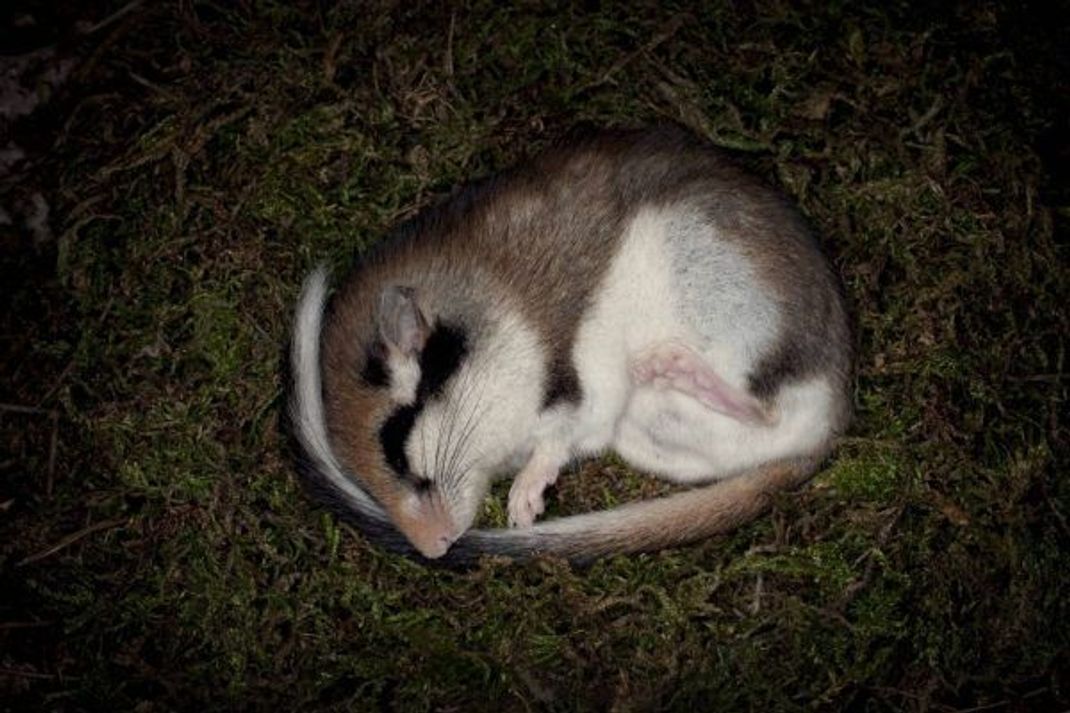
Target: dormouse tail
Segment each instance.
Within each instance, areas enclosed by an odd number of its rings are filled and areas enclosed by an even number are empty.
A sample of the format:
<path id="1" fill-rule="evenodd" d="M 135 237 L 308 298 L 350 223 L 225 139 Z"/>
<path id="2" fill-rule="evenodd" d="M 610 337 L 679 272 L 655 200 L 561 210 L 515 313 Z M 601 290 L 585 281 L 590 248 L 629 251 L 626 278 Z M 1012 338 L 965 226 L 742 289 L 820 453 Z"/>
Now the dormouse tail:
<path id="1" fill-rule="evenodd" d="M 654 499 L 627 504 L 610 510 L 546 521 L 525 530 L 481 530 L 471 532 L 454 545 L 460 556 L 467 556 L 466 547 L 482 552 L 525 558 L 542 554 L 560 556 L 581 564 L 608 555 L 651 551 L 692 542 L 733 530 L 758 516 L 770 507 L 774 494 L 800 485 L 812 475 L 818 463 L 818 459 L 806 458 L 782 461 L 762 466 L 734 477 L 705 486 Z"/>

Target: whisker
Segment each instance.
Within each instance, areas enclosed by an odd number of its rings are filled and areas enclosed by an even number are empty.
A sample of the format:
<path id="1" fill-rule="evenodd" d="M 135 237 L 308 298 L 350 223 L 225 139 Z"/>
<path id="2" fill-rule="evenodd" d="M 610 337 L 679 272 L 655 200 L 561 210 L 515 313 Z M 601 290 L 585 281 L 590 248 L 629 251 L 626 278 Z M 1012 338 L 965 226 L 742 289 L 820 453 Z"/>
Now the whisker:
<path id="1" fill-rule="evenodd" d="M 427 428 L 425 427 L 420 429 L 421 431 L 420 458 L 420 462 L 425 469 L 424 476 L 427 476 L 426 468 L 427 464 Z"/>
<path id="2" fill-rule="evenodd" d="M 456 496 L 456 490 L 453 480 L 450 465 L 453 459 L 453 454 L 458 447 L 455 435 L 460 415 L 466 408 L 470 390 L 468 386 L 470 381 L 467 372 L 458 383 L 457 388 L 458 393 L 456 406 L 450 409 L 447 428 L 444 429 L 443 440 L 445 445 L 443 457 L 439 464 L 440 469 L 438 473 L 442 488 L 452 498 Z"/>
<path id="3" fill-rule="evenodd" d="M 439 474 L 442 489 L 450 494 L 450 497 L 456 497 L 459 493 L 458 479 L 454 470 L 458 455 L 464 448 L 470 434 L 473 414 L 470 406 L 474 392 L 475 375 L 473 369 L 468 369 L 463 372 L 457 386 L 457 395 L 455 407 L 451 410 L 448 428 L 444 433 L 446 447 Z M 463 425 L 460 423 L 462 416 L 466 417 Z M 460 424 L 460 434 L 457 429 Z"/>
<path id="4" fill-rule="evenodd" d="M 459 490 L 464 481 L 464 477 L 467 473 L 467 468 L 476 457 L 470 453 L 464 468 L 460 467 L 462 457 L 466 454 L 468 446 L 478 426 L 490 405 L 482 397 L 487 384 L 484 380 L 480 385 L 477 395 L 474 389 L 466 388 L 463 410 L 467 412 L 467 416 L 461 428 L 459 437 L 451 443 L 450 455 L 445 465 L 444 479 L 448 482 L 453 490 Z M 476 396 L 470 408 L 469 399 Z"/>
<path id="5" fill-rule="evenodd" d="M 480 425 L 492 405 L 485 400 L 489 376 L 486 365 L 498 363 L 501 353 L 508 344 L 507 335 L 495 334 L 480 345 L 479 358 L 470 360 L 458 376 L 451 401 L 447 406 L 435 443 L 434 478 L 443 497 L 456 501 L 460 499 L 472 466 L 480 459 L 480 454 L 469 451 Z"/>
<path id="6" fill-rule="evenodd" d="M 448 409 L 444 426 L 441 436 L 442 456 L 436 465 L 438 469 L 437 473 L 442 481 L 448 481 L 447 475 L 450 452 L 453 447 L 454 435 L 460 411 L 464 408 L 467 391 L 464 387 L 464 380 L 458 382 L 457 389 L 459 393 L 456 404 L 451 404 L 451 408 Z"/>
<path id="7" fill-rule="evenodd" d="M 436 440 L 434 458 L 431 468 L 431 475 L 437 480 L 441 467 L 441 462 L 444 445 L 443 444 L 444 439 L 441 432 Z"/>

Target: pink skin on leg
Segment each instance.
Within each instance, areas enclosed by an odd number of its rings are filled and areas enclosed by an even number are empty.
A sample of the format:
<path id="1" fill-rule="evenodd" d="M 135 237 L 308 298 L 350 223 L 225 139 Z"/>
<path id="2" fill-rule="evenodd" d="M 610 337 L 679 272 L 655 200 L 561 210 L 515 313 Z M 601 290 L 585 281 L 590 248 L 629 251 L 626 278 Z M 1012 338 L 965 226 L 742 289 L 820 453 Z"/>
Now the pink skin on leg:
<path id="1" fill-rule="evenodd" d="M 508 508 L 510 527 L 531 527 L 538 516 L 542 514 L 545 506 L 543 495 L 545 488 L 555 483 L 563 462 L 536 449 L 529 461 L 515 478 L 510 490 Z"/>
<path id="2" fill-rule="evenodd" d="M 672 388 L 694 398 L 711 409 L 743 422 L 759 424 L 768 424 L 774 419 L 762 403 L 748 393 L 727 383 L 697 354 L 686 346 L 674 343 L 667 343 L 650 350 L 643 356 L 634 361 L 631 370 L 637 384 L 651 383 L 658 389 Z"/>

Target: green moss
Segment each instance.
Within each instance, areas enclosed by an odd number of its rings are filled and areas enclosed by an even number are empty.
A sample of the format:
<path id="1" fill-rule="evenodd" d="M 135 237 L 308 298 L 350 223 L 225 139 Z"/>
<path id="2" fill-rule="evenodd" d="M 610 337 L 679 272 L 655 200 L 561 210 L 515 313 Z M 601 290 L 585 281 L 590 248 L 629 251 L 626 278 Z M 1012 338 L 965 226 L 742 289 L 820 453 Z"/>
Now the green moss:
<path id="1" fill-rule="evenodd" d="M 911 480 L 907 466 L 896 453 L 884 450 L 878 446 L 868 448 L 857 455 L 837 458 L 826 471 L 821 474 L 819 480 L 834 487 L 838 495 L 849 500 L 884 505 L 895 501 L 908 487 Z"/>
<path id="2" fill-rule="evenodd" d="M 0 492 L 1 689 L 11 710 L 242 708 L 456 710 L 872 710 L 1066 707 L 1068 493 L 1064 427 L 1067 276 L 1055 236 L 1065 225 L 1066 190 L 1058 183 L 1059 123 L 1070 109 L 1052 88 L 1063 80 L 1057 24 L 1038 8 L 853 4 L 818 8 L 640 3 L 589 9 L 562 2 L 521 6 L 479 1 L 468 4 L 140 4 L 127 19 L 78 41 L 90 60 L 49 108 L 56 120 L 19 125 L 27 146 L 54 147 L 12 191 L 6 210 L 37 190 L 51 203 L 56 243 L 25 240 L 16 226 L 0 226 L 0 258 L 11 309 L 0 311 L 0 404 L 39 406 L 44 414 L 0 410 Z M 581 124 L 626 125 L 680 120 L 731 150 L 746 167 L 781 184 L 801 208 L 844 281 L 856 331 L 855 421 L 811 487 L 778 497 L 772 512 L 740 530 L 693 546 L 574 568 L 552 560 L 517 567 L 490 561 L 468 573 L 440 572 L 380 551 L 310 501 L 297 481 L 279 422 L 284 381 L 279 369 L 299 278 L 315 262 L 343 265 L 405 218 L 461 182 L 500 169 Z M 549 516 L 600 508 L 669 490 L 609 456 L 564 473 L 548 501 Z M 502 482 L 484 503 L 483 522 L 504 526 L 508 482 Z"/>

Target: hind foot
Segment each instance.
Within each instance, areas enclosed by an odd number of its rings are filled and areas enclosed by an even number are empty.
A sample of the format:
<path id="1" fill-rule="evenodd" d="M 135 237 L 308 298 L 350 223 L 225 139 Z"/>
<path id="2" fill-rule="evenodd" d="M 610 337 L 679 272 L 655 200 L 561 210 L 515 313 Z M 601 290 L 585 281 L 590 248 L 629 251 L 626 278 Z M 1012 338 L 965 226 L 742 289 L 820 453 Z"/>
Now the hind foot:
<path id="1" fill-rule="evenodd" d="M 711 409 L 743 422 L 759 424 L 772 424 L 776 418 L 760 401 L 744 390 L 734 387 L 727 382 L 697 353 L 683 344 L 668 342 L 651 347 L 634 360 L 630 371 L 636 384 L 650 384 L 659 389 L 671 388 L 694 398 Z"/>

